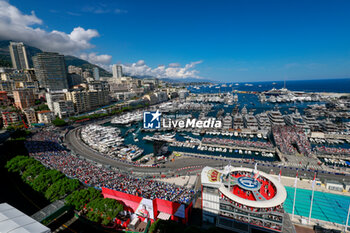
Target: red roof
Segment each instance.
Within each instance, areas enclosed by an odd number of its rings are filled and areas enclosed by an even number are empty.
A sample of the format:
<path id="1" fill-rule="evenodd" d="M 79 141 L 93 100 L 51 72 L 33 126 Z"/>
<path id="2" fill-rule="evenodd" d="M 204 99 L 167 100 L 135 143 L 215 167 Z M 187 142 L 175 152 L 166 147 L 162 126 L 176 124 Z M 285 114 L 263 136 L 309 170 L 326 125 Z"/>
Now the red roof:
<path id="1" fill-rule="evenodd" d="M 36 112 L 38 113 L 47 113 L 52 111 L 49 110 L 43 110 L 41 111 Z"/>

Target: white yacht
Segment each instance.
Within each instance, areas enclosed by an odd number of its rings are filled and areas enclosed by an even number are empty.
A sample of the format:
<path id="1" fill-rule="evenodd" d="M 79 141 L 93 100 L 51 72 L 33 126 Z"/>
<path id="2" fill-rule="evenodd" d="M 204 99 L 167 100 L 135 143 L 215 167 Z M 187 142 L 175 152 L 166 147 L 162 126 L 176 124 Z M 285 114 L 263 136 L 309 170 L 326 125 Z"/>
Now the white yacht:
<path id="1" fill-rule="evenodd" d="M 239 113 L 237 113 L 234 117 L 233 124 L 233 128 L 236 129 L 240 129 L 244 128 L 244 124 L 242 115 Z"/>
<path id="2" fill-rule="evenodd" d="M 258 121 L 258 125 L 260 130 L 269 130 L 271 128 L 271 124 L 267 115 L 266 112 L 262 112 L 262 113 L 256 115 L 257 121 Z"/>
<path id="3" fill-rule="evenodd" d="M 224 129 L 228 129 L 232 128 L 232 120 L 233 122 L 232 118 L 229 113 L 226 113 L 226 115 L 223 119 L 222 121 L 223 123 L 223 127 Z"/>
<path id="4" fill-rule="evenodd" d="M 257 120 L 253 114 L 251 113 L 244 115 L 243 119 L 244 121 L 244 125 L 245 127 L 254 131 L 257 131 L 258 129 L 258 124 Z"/>
<path id="5" fill-rule="evenodd" d="M 269 110 L 268 114 L 267 114 L 270 121 L 272 125 L 279 126 L 284 126 L 285 124 L 283 117 L 283 116 L 279 110 L 277 109 L 275 109 L 270 111 Z"/>

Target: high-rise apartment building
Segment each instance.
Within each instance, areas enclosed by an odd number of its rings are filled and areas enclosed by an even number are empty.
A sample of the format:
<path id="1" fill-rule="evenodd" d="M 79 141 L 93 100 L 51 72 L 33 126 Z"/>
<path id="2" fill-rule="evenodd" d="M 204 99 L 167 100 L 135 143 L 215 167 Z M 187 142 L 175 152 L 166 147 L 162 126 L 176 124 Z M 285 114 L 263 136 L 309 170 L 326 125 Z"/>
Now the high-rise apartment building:
<path id="1" fill-rule="evenodd" d="M 99 69 L 96 67 L 94 67 L 93 70 L 93 76 L 95 81 L 98 81 L 100 78 L 99 73 Z"/>
<path id="2" fill-rule="evenodd" d="M 21 109 L 24 109 L 35 105 L 35 97 L 34 93 L 32 89 L 22 89 L 24 90 L 19 90 L 13 91 L 14 100 L 15 102 L 15 106 Z"/>
<path id="3" fill-rule="evenodd" d="M 75 112 L 79 113 L 84 112 L 95 109 L 99 106 L 110 104 L 109 93 L 107 90 L 101 90 L 103 89 L 97 90 L 92 89 L 90 90 L 78 90 L 65 93 L 65 99 L 73 102 L 75 110 Z"/>
<path id="4" fill-rule="evenodd" d="M 120 65 L 115 64 L 112 66 L 113 78 L 115 78 L 119 79 L 123 76 L 122 67 L 121 65 Z"/>
<path id="5" fill-rule="evenodd" d="M 74 115 L 75 111 L 74 109 L 74 105 L 72 101 L 68 101 L 62 100 L 53 103 L 54 109 L 54 114 L 60 118 L 68 117 Z"/>
<path id="6" fill-rule="evenodd" d="M 90 106 L 88 96 L 88 92 L 86 91 L 71 91 L 73 92 L 69 92 L 65 93 L 66 97 L 66 100 L 69 100 L 73 102 L 74 103 L 75 111 L 78 113 L 84 112 L 90 110 Z"/>
<path id="7" fill-rule="evenodd" d="M 51 91 L 45 94 L 46 95 L 46 99 L 48 107 L 49 107 L 50 111 L 54 111 L 54 102 L 63 101 L 65 100 L 65 92 L 66 94 L 67 90 L 62 90 L 60 91 Z"/>
<path id="8" fill-rule="evenodd" d="M 10 42 L 9 48 L 12 64 L 14 69 L 20 70 L 25 69 L 29 69 L 28 57 L 27 56 L 26 49 L 23 43 L 21 42 Z"/>
<path id="9" fill-rule="evenodd" d="M 37 120 L 36 115 L 34 109 L 28 108 L 30 109 L 27 109 L 23 110 L 24 113 L 26 117 L 27 121 L 27 122 L 29 125 L 37 123 Z"/>
<path id="10" fill-rule="evenodd" d="M 40 85 L 40 87 L 47 88 L 51 90 L 57 90 L 68 89 L 68 82 L 66 69 L 65 64 L 64 56 L 57 53 L 48 52 L 39 53 L 33 57 L 33 62 L 36 75 Z"/>

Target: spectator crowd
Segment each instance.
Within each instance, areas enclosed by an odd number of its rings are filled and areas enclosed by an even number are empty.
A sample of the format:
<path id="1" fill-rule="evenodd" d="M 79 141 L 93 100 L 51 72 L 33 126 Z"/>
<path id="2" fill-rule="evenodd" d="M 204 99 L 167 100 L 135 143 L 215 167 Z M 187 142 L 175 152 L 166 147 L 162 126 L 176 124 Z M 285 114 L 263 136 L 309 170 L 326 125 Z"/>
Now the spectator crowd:
<path id="1" fill-rule="evenodd" d="M 26 140 L 25 145 L 30 155 L 39 161 L 44 165 L 53 169 L 59 170 L 67 176 L 78 180 L 85 184 L 99 189 L 104 187 L 150 199 L 156 198 L 188 204 L 191 202 L 195 194 L 194 190 L 150 179 L 141 178 L 127 174 L 99 165 L 76 156 L 64 148 L 60 143 L 61 142 L 60 135 L 56 132 L 52 130 L 47 130 L 43 129 Z"/>
<path id="2" fill-rule="evenodd" d="M 299 153 L 306 156 L 310 154 L 311 152 L 311 145 L 306 135 L 303 130 L 303 129 L 297 127 L 291 126 L 274 126 L 272 129 L 273 137 L 276 144 L 281 152 L 287 154 L 294 154 Z"/>

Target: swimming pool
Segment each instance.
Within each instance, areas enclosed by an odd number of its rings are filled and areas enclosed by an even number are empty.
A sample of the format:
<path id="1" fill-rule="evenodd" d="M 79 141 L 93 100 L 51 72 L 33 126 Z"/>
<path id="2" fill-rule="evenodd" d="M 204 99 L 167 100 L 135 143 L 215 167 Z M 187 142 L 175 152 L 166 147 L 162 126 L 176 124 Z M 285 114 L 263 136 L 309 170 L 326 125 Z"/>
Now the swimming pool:
<path id="1" fill-rule="evenodd" d="M 350 197 L 348 196 L 326 193 L 315 191 L 314 195 L 314 199 L 311 218 L 332 222 L 345 225 L 346 221 L 347 214 L 350 202 Z M 295 210 L 294 214 L 303 216 L 308 218 L 310 209 L 310 205 L 312 193 L 312 190 L 297 189 L 296 196 Z M 294 193 L 294 187 L 285 187 L 287 192 L 287 198 L 284 204 L 284 208 L 287 213 L 292 213 Z"/>

